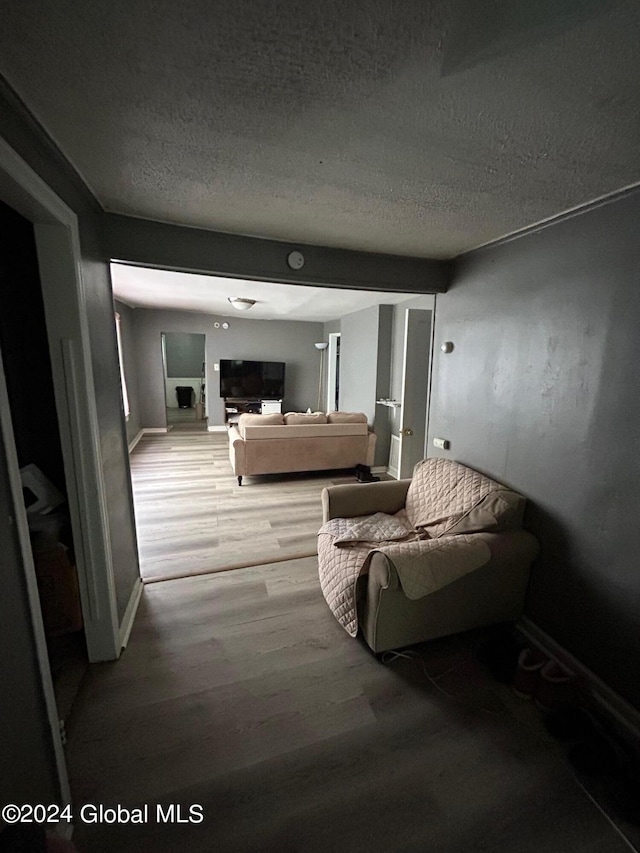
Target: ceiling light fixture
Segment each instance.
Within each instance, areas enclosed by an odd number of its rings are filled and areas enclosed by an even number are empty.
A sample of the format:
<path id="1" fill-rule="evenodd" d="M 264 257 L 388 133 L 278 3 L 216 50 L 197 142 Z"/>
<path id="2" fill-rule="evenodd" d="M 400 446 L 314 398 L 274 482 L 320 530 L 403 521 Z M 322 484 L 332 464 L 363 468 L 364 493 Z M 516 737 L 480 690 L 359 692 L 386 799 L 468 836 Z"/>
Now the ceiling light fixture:
<path id="1" fill-rule="evenodd" d="M 245 298 L 228 298 L 229 303 L 237 310 L 242 311 L 246 311 L 253 307 L 256 303 L 256 300 Z"/>

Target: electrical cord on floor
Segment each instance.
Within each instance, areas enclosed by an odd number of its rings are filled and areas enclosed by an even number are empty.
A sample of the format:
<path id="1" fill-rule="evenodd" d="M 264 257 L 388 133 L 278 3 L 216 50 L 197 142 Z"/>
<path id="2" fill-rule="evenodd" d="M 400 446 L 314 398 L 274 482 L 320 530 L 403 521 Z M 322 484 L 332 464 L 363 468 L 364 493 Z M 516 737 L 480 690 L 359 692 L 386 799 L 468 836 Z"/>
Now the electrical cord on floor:
<path id="1" fill-rule="evenodd" d="M 399 659 L 414 660 L 420 662 L 425 676 L 432 686 L 450 700 L 455 700 L 456 697 L 449 693 L 437 683 L 436 679 L 428 672 L 423 658 L 415 651 L 409 650 L 401 652 L 390 650 L 382 653 L 381 658 L 381 662 L 385 664 L 393 662 Z M 454 666 L 445 672 L 449 672 L 460 664 Z M 441 677 L 447 673 L 442 673 Z"/>
<path id="2" fill-rule="evenodd" d="M 496 716 L 498 712 L 482 706 L 477 706 L 472 703 L 467 703 L 447 691 L 439 685 L 437 679 L 428 672 L 424 659 L 417 651 L 412 650 L 398 651 L 390 650 L 382 653 L 380 659 L 383 664 L 391 663 L 399 659 L 404 659 L 412 661 L 416 661 L 420 663 L 424 674 L 428 681 L 435 689 L 449 700 L 465 707 L 473 707 L 483 712 Z M 462 661 L 451 666 L 439 675 L 438 680 L 463 664 Z"/>

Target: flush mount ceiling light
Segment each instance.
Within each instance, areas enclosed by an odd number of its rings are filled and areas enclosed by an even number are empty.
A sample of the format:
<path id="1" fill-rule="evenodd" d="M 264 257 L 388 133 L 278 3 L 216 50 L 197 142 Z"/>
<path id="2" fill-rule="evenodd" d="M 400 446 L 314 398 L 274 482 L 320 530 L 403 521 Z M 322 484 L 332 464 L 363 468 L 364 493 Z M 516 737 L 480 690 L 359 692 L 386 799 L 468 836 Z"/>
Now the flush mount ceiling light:
<path id="1" fill-rule="evenodd" d="M 256 304 L 256 300 L 249 299 L 245 298 L 228 298 L 229 303 L 237 310 L 242 311 L 247 311 Z"/>

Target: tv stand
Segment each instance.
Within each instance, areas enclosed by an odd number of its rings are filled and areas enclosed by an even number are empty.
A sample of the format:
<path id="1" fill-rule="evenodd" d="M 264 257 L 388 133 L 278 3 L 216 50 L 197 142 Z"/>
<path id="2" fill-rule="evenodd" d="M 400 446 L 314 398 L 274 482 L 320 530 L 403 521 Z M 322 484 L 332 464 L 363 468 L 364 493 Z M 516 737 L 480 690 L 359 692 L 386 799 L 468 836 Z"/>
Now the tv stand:
<path id="1" fill-rule="evenodd" d="M 225 418 L 225 424 L 231 424 L 236 423 L 242 413 L 265 414 L 282 413 L 282 399 L 242 398 L 224 398 Z"/>

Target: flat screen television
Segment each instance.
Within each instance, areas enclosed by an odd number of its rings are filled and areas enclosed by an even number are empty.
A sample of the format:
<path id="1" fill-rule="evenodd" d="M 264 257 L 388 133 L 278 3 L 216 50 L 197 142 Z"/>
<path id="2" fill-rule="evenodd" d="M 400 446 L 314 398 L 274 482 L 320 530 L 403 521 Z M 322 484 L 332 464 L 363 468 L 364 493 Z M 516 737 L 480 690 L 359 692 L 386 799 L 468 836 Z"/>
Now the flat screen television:
<path id="1" fill-rule="evenodd" d="M 258 361 L 220 359 L 220 396 L 224 398 L 241 398 L 280 399 L 284 397 L 284 387 L 285 363 Z"/>

